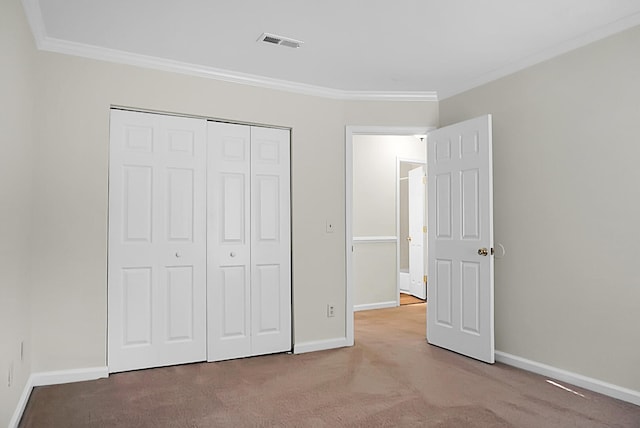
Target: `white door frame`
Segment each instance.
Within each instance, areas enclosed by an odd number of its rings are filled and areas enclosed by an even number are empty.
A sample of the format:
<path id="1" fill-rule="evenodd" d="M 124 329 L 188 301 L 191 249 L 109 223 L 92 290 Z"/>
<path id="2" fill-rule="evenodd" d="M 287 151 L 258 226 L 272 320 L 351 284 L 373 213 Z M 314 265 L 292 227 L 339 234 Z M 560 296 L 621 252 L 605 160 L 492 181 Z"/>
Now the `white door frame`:
<path id="1" fill-rule="evenodd" d="M 424 159 L 415 159 L 411 158 L 397 157 L 396 164 L 396 234 L 397 238 L 396 255 L 396 262 L 397 306 L 400 306 L 400 247 L 402 238 L 400 235 L 400 180 L 400 166 L 401 162 L 419 164 L 423 166 L 426 173 L 426 155 Z M 425 151 L 426 149 L 426 143 L 425 145 Z"/>
<path id="2" fill-rule="evenodd" d="M 345 154 L 345 244 L 346 266 L 346 278 L 345 333 L 347 346 L 353 346 L 354 342 L 354 325 L 353 292 L 354 287 L 353 278 L 353 259 L 352 255 L 353 245 L 353 229 L 352 225 L 353 217 L 353 135 L 384 135 L 393 136 L 424 135 L 437 127 L 421 126 L 346 126 L 345 133 L 345 141 L 346 145 Z"/>

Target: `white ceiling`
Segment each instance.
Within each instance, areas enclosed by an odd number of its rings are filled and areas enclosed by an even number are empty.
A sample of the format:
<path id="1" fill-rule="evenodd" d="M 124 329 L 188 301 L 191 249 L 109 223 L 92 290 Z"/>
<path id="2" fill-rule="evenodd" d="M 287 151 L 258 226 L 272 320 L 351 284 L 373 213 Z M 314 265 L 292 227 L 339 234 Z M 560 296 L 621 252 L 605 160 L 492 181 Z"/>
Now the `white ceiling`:
<path id="1" fill-rule="evenodd" d="M 394 96 L 444 98 L 640 23 L 640 0 L 268 0 L 22 0 L 39 47 L 43 49 L 202 75 L 264 86 L 343 97 L 371 94 Z M 304 41 L 302 48 L 295 49 L 255 42 L 264 31 Z"/>

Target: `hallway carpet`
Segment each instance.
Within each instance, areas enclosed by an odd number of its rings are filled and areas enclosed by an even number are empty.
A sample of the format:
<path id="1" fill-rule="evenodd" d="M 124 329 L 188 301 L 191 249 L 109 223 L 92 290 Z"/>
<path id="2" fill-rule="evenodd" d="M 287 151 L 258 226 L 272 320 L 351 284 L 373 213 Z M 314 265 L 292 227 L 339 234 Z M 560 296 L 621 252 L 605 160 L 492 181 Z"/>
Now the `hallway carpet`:
<path id="1" fill-rule="evenodd" d="M 548 383 L 546 378 L 500 364 L 490 365 L 475 361 L 427 344 L 424 338 L 425 303 L 389 309 L 360 312 L 356 313 L 356 343 L 355 347 L 297 355 L 282 354 L 216 363 L 202 363 L 116 374 L 100 380 L 34 388 L 20 427 L 410 427 L 640 427 L 640 407 L 567 385 L 575 394 Z"/>

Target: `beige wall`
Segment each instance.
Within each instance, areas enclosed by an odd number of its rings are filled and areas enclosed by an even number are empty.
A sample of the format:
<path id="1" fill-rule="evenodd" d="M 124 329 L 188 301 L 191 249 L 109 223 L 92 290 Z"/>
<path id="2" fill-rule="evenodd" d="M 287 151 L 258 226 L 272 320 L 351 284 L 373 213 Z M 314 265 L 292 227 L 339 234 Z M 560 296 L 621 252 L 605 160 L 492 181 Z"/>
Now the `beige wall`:
<path id="1" fill-rule="evenodd" d="M 424 159 L 426 152 L 425 143 L 413 136 L 393 136 L 353 135 L 353 237 L 397 236 L 396 214 L 397 162 L 398 157 L 417 160 Z M 353 261 L 354 305 L 373 304 L 397 300 L 397 254 L 396 243 L 362 242 L 355 241 L 354 246 Z M 435 118 L 425 125 L 436 126 Z"/>
<path id="2" fill-rule="evenodd" d="M 637 272 L 640 208 L 640 56 L 640 26 L 625 32 L 441 102 L 442 125 L 488 113 L 493 113 L 494 201 L 495 240 L 505 245 L 506 256 L 495 264 L 495 294 L 496 346 L 498 350 L 640 391 L 640 276 Z"/>
<path id="3" fill-rule="evenodd" d="M 0 9 L 0 128 L 0 140 L 0 426 L 7 426 L 30 374 L 30 332 L 29 247 L 30 231 L 33 139 L 33 87 L 34 83 L 33 66 L 35 51 L 32 38 L 19 1 L 1 2 Z M 25 360 L 20 360 L 20 341 L 25 343 Z M 13 363 L 13 383 L 8 387 L 8 377 Z"/>

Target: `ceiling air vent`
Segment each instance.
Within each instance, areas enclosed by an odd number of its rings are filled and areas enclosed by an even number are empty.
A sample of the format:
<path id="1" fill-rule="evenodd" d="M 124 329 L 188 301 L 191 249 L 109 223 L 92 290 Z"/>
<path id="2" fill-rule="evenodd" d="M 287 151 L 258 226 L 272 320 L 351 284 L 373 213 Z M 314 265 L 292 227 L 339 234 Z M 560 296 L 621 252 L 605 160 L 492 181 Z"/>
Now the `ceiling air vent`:
<path id="1" fill-rule="evenodd" d="M 259 37 L 258 41 L 293 48 L 299 48 L 304 42 L 297 40 L 276 35 L 268 33 L 264 33 Z"/>

